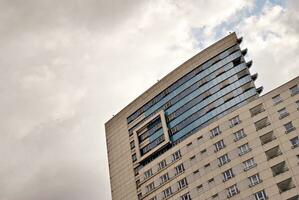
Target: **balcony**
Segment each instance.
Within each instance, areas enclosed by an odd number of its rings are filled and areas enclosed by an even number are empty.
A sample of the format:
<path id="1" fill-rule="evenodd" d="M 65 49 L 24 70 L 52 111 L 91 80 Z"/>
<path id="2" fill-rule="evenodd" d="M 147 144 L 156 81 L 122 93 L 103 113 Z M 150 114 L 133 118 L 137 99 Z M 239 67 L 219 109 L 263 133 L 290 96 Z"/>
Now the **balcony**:
<path id="1" fill-rule="evenodd" d="M 289 200 L 299 200 L 299 195 L 295 195 L 297 196 L 294 196 L 290 198 L 286 199 Z"/>
<path id="2" fill-rule="evenodd" d="M 292 181 L 292 178 L 289 178 L 279 183 L 277 183 L 278 188 L 280 193 L 282 193 L 291 189 L 295 187 L 295 186 Z"/>
<path id="3" fill-rule="evenodd" d="M 276 157 L 277 157 L 282 154 L 279 148 L 279 146 L 277 146 L 265 152 L 267 159 L 268 160 L 270 160 Z"/>
<path id="4" fill-rule="evenodd" d="M 279 118 L 280 120 L 290 115 L 288 114 L 290 113 L 286 112 L 281 114 L 280 114 Z"/>
<path id="5" fill-rule="evenodd" d="M 293 149 L 299 147 L 299 143 L 292 145 L 291 149 L 292 148 Z"/>
<path id="6" fill-rule="evenodd" d="M 256 131 L 258 131 L 270 125 L 272 123 L 269 122 L 267 117 L 264 118 L 256 122 L 255 123 Z"/>
<path id="7" fill-rule="evenodd" d="M 251 117 L 253 117 L 259 114 L 260 113 L 264 112 L 266 110 L 264 109 L 262 104 L 260 104 L 250 109 Z"/>
<path id="8" fill-rule="evenodd" d="M 285 132 L 287 134 L 297 129 L 294 127 L 290 127 L 292 128 L 288 128 Z"/>
<path id="9" fill-rule="evenodd" d="M 276 139 L 276 137 L 274 135 L 273 131 L 270 132 L 265 134 L 261 136 L 260 135 L 261 144 L 264 145 Z"/>
<path id="10" fill-rule="evenodd" d="M 289 170 L 287 166 L 286 165 L 285 161 L 282 162 L 271 167 L 272 172 L 274 177 L 285 172 Z"/>

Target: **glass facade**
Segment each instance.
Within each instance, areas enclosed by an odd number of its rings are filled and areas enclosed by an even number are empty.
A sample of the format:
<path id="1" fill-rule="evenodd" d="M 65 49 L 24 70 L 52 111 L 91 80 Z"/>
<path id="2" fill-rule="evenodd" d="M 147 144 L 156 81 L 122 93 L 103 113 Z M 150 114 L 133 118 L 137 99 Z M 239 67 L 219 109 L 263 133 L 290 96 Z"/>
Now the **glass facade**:
<path id="1" fill-rule="evenodd" d="M 146 120 L 162 110 L 164 111 L 170 142 L 174 145 L 187 137 L 191 134 L 206 126 L 213 121 L 225 115 L 231 111 L 247 103 L 254 98 L 258 96 L 254 83 L 244 59 L 243 55 L 238 43 L 198 67 L 178 80 L 128 117 L 127 122 L 130 127 L 129 134 L 133 133 L 134 129 Z M 160 118 L 154 120 L 146 131 L 138 136 L 139 144 L 148 140 L 148 144 L 140 149 L 142 156 L 154 148 L 164 141 L 163 131 Z"/>

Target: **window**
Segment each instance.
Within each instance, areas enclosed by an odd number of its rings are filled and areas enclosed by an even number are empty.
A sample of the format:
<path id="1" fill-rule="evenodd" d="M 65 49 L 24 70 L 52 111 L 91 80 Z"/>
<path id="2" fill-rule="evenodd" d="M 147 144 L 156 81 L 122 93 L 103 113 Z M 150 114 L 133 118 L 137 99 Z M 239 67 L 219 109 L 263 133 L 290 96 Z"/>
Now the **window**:
<path id="1" fill-rule="evenodd" d="M 206 152 L 208 150 L 204 149 L 200 152 L 202 154 Z"/>
<path id="2" fill-rule="evenodd" d="M 133 149 L 135 148 L 135 144 L 134 141 L 131 141 L 130 144 L 130 148 Z"/>
<path id="3" fill-rule="evenodd" d="M 236 184 L 233 185 L 228 188 L 227 189 L 228 193 L 227 197 L 229 198 L 239 193 L 239 191 Z"/>
<path id="4" fill-rule="evenodd" d="M 291 96 L 293 96 L 299 93 L 299 90 L 298 85 L 296 85 L 290 88 L 291 94 Z"/>
<path id="5" fill-rule="evenodd" d="M 254 194 L 255 200 L 266 200 L 267 198 L 266 194 L 264 190 L 262 190 Z"/>
<path id="6" fill-rule="evenodd" d="M 192 173 L 195 174 L 199 173 L 199 170 L 196 170 Z"/>
<path id="7" fill-rule="evenodd" d="M 247 136 L 245 135 L 247 134 L 245 134 L 243 129 L 240 130 L 234 133 L 235 138 L 234 141 L 237 141 Z"/>
<path id="8" fill-rule="evenodd" d="M 153 175 L 152 170 L 153 169 L 150 169 L 145 172 L 144 173 L 145 178 L 148 178 Z"/>
<path id="9" fill-rule="evenodd" d="M 283 108 L 279 110 L 278 109 L 279 119 L 281 119 L 289 115 L 288 110 L 287 112 L 286 108 Z"/>
<path id="10" fill-rule="evenodd" d="M 195 155 L 191 157 L 190 156 L 190 160 L 194 160 L 196 156 Z"/>
<path id="11" fill-rule="evenodd" d="M 153 181 L 152 183 L 151 183 L 148 185 L 146 187 L 147 192 L 150 192 L 155 189 L 155 186 Z"/>
<path id="12" fill-rule="evenodd" d="M 204 168 L 208 168 L 210 165 L 210 163 L 208 163 L 204 165 Z"/>
<path id="13" fill-rule="evenodd" d="M 290 141 L 292 145 L 292 148 L 295 148 L 299 146 L 299 140 L 298 136 L 295 137 L 290 140 Z"/>
<path id="14" fill-rule="evenodd" d="M 181 153 L 179 149 L 178 151 L 176 151 L 173 155 L 172 153 L 173 161 L 174 161 L 180 158 L 181 157 Z"/>
<path id="15" fill-rule="evenodd" d="M 240 122 L 241 124 L 241 119 L 240 121 L 239 116 L 236 116 L 228 121 L 230 121 L 230 127 L 233 127 L 239 124 Z"/>
<path id="16" fill-rule="evenodd" d="M 185 178 L 181 179 L 179 182 L 178 180 L 179 189 L 181 189 L 187 186 L 188 185 L 187 180 L 188 179 Z"/>
<path id="17" fill-rule="evenodd" d="M 185 194 L 180 197 L 180 200 L 192 200 L 189 192 Z"/>
<path id="18" fill-rule="evenodd" d="M 162 160 L 162 161 L 158 163 L 159 170 L 160 170 L 166 167 L 167 163 L 166 165 L 166 160 Z"/>
<path id="19" fill-rule="evenodd" d="M 214 129 L 210 130 L 211 135 L 211 139 L 212 138 L 220 134 L 221 132 L 219 126 L 215 127 Z"/>
<path id="20" fill-rule="evenodd" d="M 284 100 L 282 100 L 280 95 L 277 95 L 272 98 L 274 105 L 276 105 L 282 102 Z"/>
<path id="21" fill-rule="evenodd" d="M 198 190 L 202 188 L 204 186 L 201 184 L 197 186 L 197 188 Z"/>
<path id="22" fill-rule="evenodd" d="M 168 173 L 166 173 L 160 177 L 161 181 L 161 184 L 169 180 L 169 176 Z"/>
<path id="23" fill-rule="evenodd" d="M 157 197 L 155 196 L 150 199 L 151 200 L 157 200 Z M 140 197 L 140 199 L 141 199 L 141 198 Z"/>
<path id="24" fill-rule="evenodd" d="M 175 167 L 176 171 L 176 174 L 180 174 L 180 173 L 184 172 L 185 168 L 184 170 L 184 166 L 183 163 Z"/>
<path id="25" fill-rule="evenodd" d="M 250 112 L 252 117 L 255 116 L 260 113 L 264 111 L 263 104 L 260 104 L 250 109 Z"/>
<path id="26" fill-rule="evenodd" d="M 251 176 L 248 178 L 250 182 L 250 185 L 249 186 L 251 187 L 261 182 L 261 180 L 259 176 L 259 174 L 254 174 L 256 175 Z"/>
<path id="27" fill-rule="evenodd" d="M 218 193 L 217 193 L 213 195 L 212 196 L 213 199 L 217 197 L 218 197 Z"/>
<path id="28" fill-rule="evenodd" d="M 227 154 L 224 154 L 224 155 L 218 158 L 219 162 L 219 166 L 221 166 L 229 162 L 230 160 Z"/>
<path id="29" fill-rule="evenodd" d="M 246 171 L 256 166 L 256 164 L 254 160 L 254 158 L 251 158 L 243 162 L 244 166 L 244 171 Z"/>
<path id="30" fill-rule="evenodd" d="M 192 144 L 192 142 L 191 142 L 186 145 L 188 147 L 190 147 Z"/>
<path id="31" fill-rule="evenodd" d="M 132 155 L 132 159 L 134 163 L 137 159 L 137 157 L 135 153 Z"/>
<path id="32" fill-rule="evenodd" d="M 219 141 L 214 144 L 215 148 L 215 152 L 220 150 L 224 148 L 225 146 L 224 142 L 225 141 L 221 140 Z"/>
<path id="33" fill-rule="evenodd" d="M 229 169 L 224 172 L 223 171 L 223 175 L 224 179 L 223 180 L 224 182 L 232 178 L 233 176 L 234 178 L 234 175 L 231 167 L 230 169 Z"/>
<path id="34" fill-rule="evenodd" d="M 297 110 L 299 110 L 299 99 L 297 102 L 296 100 Z"/>
<path id="35" fill-rule="evenodd" d="M 251 152 L 251 148 L 250 148 L 248 143 L 245 144 L 239 147 L 240 154 L 239 152 L 239 154 L 240 156 L 245 154 L 249 152 L 250 150 Z"/>
<path id="36" fill-rule="evenodd" d="M 284 126 L 286 130 L 285 132 L 286 134 L 294 130 L 295 130 L 295 128 L 292 123 L 293 122 L 289 122 L 285 124 L 284 125 Z"/>
<path id="37" fill-rule="evenodd" d="M 207 181 L 210 183 L 214 182 L 214 178 L 212 178 Z"/>
<path id="38" fill-rule="evenodd" d="M 172 192 L 171 187 L 166 188 L 163 192 L 164 196 L 164 198 L 166 198 L 172 195 Z"/>
<path id="39" fill-rule="evenodd" d="M 200 140 L 204 137 L 202 136 L 200 136 L 196 139 L 199 140 Z"/>

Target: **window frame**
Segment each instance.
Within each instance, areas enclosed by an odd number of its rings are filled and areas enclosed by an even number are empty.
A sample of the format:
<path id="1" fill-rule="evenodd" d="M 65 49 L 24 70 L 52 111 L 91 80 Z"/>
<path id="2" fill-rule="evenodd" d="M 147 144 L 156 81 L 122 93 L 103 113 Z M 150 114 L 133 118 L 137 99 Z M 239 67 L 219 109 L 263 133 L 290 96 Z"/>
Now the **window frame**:
<path id="1" fill-rule="evenodd" d="M 232 197 L 236 195 L 240 192 L 237 186 L 237 184 L 235 184 L 227 188 L 228 195 L 227 196 L 228 198 Z"/>
<path id="2" fill-rule="evenodd" d="M 226 147 L 226 146 L 223 139 L 221 140 L 220 140 L 215 143 L 214 142 L 215 150 L 214 151 L 216 152 Z"/>
<path id="3" fill-rule="evenodd" d="M 186 186 L 188 186 L 188 182 L 186 177 L 184 177 L 184 178 L 180 180 L 177 182 L 180 190 L 181 189 L 188 187 Z"/>
<path id="4" fill-rule="evenodd" d="M 164 190 L 163 189 L 164 198 L 168 198 L 169 197 L 173 194 L 171 186 L 169 187 Z"/>
<path id="5" fill-rule="evenodd" d="M 151 192 L 155 189 L 155 185 L 154 182 L 149 183 L 146 187 L 147 193 Z"/>
<path id="6" fill-rule="evenodd" d="M 254 194 L 255 200 L 266 200 L 268 198 L 265 191 L 264 190 L 260 190 L 262 191 L 259 191 L 255 193 Z M 262 196 L 257 196 L 260 195 Z"/>
<path id="7" fill-rule="evenodd" d="M 216 126 L 216 127 L 210 130 L 211 136 L 210 137 L 212 138 L 217 136 L 221 134 L 221 131 L 219 126 Z"/>
<path id="8" fill-rule="evenodd" d="M 259 173 L 258 173 L 256 174 L 255 174 L 249 177 L 248 178 L 250 182 L 249 187 L 255 186 L 256 185 L 260 183 L 261 183 L 261 179 L 259 175 Z"/>
<path id="9" fill-rule="evenodd" d="M 144 175 L 145 179 L 146 179 L 152 176 L 153 174 L 152 169 L 148 169 L 148 170 L 144 172 Z"/>
<path id="10" fill-rule="evenodd" d="M 223 175 L 223 179 L 224 177 L 223 182 L 224 182 L 234 177 L 235 176 L 233 172 L 232 168 L 231 168 L 227 170 L 222 173 Z"/>
<path id="11" fill-rule="evenodd" d="M 229 120 L 230 124 L 230 128 L 231 128 L 241 123 L 241 121 L 239 115 L 238 115 L 230 119 Z"/>
<path id="12" fill-rule="evenodd" d="M 191 196 L 189 192 L 186 193 L 180 197 L 180 200 L 192 200 Z"/>
<path id="13" fill-rule="evenodd" d="M 238 147 L 239 151 L 239 156 L 245 155 L 247 153 L 251 151 L 251 149 L 249 145 L 249 143 L 246 143 Z"/>
<path id="14" fill-rule="evenodd" d="M 252 158 L 248 159 L 247 160 L 243 162 L 244 166 L 244 171 L 247 171 L 252 168 L 256 166 L 257 164 L 256 165 L 255 161 L 253 156 Z"/>
<path id="15" fill-rule="evenodd" d="M 165 159 L 161 161 L 158 163 L 158 168 L 159 170 L 164 169 L 167 165 L 167 163 Z"/>
<path id="16" fill-rule="evenodd" d="M 172 154 L 172 158 L 174 162 L 175 161 L 182 157 L 180 150 L 177 151 Z"/>
<path id="17" fill-rule="evenodd" d="M 184 164 L 182 163 L 180 164 L 175 167 L 176 171 L 176 175 L 180 174 L 185 171 Z"/>
<path id="18" fill-rule="evenodd" d="M 225 154 L 223 155 L 219 157 L 218 156 L 219 165 L 218 166 L 220 167 L 228 163 L 229 161 L 230 163 L 230 160 L 228 156 L 228 154 Z"/>
<path id="19" fill-rule="evenodd" d="M 244 131 L 244 129 L 241 129 L 233 133 L 235 137 L 234 141 L 236 141 L 234 142 L 238 141 L 247 136 Z"/>
<path id="20" fill-rule="evenodd" d="M 160 175 L 161 184 L 162 184 L 168 181 L 169 180 L 169 176 L 168 172 L 166 173 L 161 176 Z"/>

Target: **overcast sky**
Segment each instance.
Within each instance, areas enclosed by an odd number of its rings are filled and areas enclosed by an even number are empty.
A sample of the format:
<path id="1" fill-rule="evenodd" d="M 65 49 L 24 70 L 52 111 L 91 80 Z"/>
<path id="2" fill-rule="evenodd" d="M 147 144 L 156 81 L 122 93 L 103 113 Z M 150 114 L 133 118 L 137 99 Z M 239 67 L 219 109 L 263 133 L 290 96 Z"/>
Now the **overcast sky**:
<path id="1" fill-rule="evenodd" d="M 0 200 L 111 200 L 104 128 L 104 123 L 125 106 L 161 78 L 204 48 L 231 32 L 236 31 L 238 35 L 244 37 L 242 48 L 248 48 L 247 60 L 253 59 L 252 73 L 259 72 L 257 86 L 264 86 L 264 93 L 299 75 L 299 1 L 230 0 L 113 0 L 0 0 L 0 137 Z"/>

